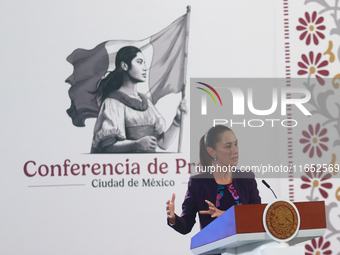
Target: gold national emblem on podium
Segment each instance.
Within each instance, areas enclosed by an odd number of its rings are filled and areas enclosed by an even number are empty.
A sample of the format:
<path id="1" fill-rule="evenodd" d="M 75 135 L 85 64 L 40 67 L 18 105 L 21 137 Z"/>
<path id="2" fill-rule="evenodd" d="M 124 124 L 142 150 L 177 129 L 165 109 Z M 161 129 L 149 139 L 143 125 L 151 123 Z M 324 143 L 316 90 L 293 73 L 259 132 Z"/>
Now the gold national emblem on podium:
<path id="1" fill-rule="evenodd" d="M 274 239 L 278 241 L 287 241 L 294 237 L 297 232 L 299 228 L 299 214 L 297 209 L 294 204 L 286 201 L 277 201 L 267 206 L 263 216 L 264 224 L 268 234 Z"/>

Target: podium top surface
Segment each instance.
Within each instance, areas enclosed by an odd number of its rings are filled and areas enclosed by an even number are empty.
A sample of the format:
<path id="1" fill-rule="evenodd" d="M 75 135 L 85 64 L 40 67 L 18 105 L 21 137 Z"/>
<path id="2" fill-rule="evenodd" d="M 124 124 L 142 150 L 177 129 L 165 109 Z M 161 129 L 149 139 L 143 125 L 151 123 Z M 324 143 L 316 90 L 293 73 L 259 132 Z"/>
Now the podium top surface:
<path id="1" fill-rule="evenodd" d="M 191 239 L 191 250 L 226 238 L 244 234 L 247 236 L 255 238 L 254 233 L 262 233 L 262 235 L 257 235 L 258 241 L 270 239 L 266 233 L 263 224 L 263 213 L 267 204 L 253 204 L 251 205 L 239 205 L 231 207 L 219 217 L 203 229 Z M 316 201 L 314 202 L 298 202 L 294 203 L 298 210 L 300 215 L 300 226 L 299 231 L 309 231 L 310 235 L 314 234 L 309 230 L 320 229 L 326 229 L 326 223 L 325 206 L 323 201 Z M 232 242 L 236 242 L 233 247 L 237 247 L 237 238 L 233 238 Z M 241 246 L 245 242 L 240 242 Z"/>

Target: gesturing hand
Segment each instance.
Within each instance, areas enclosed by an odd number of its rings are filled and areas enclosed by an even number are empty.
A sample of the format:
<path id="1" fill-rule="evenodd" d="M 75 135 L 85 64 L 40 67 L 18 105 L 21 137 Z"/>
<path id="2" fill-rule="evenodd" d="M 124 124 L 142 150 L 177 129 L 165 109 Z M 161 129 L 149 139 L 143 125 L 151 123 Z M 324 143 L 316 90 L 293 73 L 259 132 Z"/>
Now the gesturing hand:
<path id="1" fill-rule="evenodd" d="M 210 214 L 212 218 L 219 217 L 222 213 L 226 212 L 218 209 L 217 209 L 213 203 L 207 200 L 204 201 L 209 205 L 209 210 L 203 211 L 199 211 L 200 214 Z"/>
<path id="2" fill-rule="evenodd" d="M 174 214 L 175 208 L 174 204 L 175 198 L 175 193 L 173 193 L 172 195 L 171 202 L 169 199 L 166 203 L 167 218 L 168 218 L 170 223 L 173 224 L 175 223 L 175 212 Z"/>

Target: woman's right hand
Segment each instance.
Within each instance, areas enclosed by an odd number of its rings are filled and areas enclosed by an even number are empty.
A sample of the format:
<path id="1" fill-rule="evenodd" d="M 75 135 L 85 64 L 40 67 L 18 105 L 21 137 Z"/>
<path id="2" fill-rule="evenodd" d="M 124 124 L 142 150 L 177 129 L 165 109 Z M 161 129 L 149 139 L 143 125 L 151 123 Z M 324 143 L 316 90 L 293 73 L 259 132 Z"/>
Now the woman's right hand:
<path id="1" fill-rule="evenodd" d="M 146 136 L 141 138 L 136 141 L 135 146 L 136 151 L 148 151 L 152 152 L 155 151 L 155 150 L 157 146 L 157 141 L 156 137 L 152 136 Z"/>
<path id="2" fill-rule="evenodd" d="M 175 207 L 174 203 L 175 199 L 175 193 L 173 193 L 172 196 L 171 200 L 168 200 L 166 204 L 167 218 L 168 218 L 170 223 L 173 224 L 175 224 Z"/>

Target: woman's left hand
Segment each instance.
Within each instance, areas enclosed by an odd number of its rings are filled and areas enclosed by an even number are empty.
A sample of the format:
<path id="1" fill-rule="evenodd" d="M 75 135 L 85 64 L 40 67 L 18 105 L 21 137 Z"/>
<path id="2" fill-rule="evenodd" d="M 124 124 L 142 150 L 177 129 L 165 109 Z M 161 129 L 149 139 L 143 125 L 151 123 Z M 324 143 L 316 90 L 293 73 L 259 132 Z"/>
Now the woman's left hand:
<path id="1" fill-rule="evenodd" d="M 204 201 L 209 205 L 209 210 L 203 211 L 199 211 L 200 214 L 210 214 L 212 218 L 219 217 L 222 213 L 226 212 L 218 209 L 217 209 L 213 203 L 207 200 Z"/>

